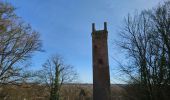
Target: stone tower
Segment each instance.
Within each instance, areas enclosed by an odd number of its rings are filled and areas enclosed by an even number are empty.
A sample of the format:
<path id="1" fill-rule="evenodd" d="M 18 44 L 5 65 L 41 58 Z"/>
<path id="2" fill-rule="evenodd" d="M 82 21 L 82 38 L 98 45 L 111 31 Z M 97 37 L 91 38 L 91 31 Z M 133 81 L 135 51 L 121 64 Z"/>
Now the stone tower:
<path id="1" fill-rule="evenodd" d="M 92 48 L 93 64 L 93 100 L 110 100 L 110 79 L 109 66 L 108 53 L 107 36 L 108 38 L 107 24 L 108 23 L 104 22 L 104 30 L 97 30 L 95 29 L 95 25 L 93 22 L 92 27 Z"/>

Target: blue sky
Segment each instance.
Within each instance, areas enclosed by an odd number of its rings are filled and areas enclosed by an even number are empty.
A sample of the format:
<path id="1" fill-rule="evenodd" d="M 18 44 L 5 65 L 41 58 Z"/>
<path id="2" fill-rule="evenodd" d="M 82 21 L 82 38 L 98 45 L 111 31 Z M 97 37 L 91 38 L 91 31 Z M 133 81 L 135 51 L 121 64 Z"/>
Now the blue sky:
<path id="1" fill-rule="evenodd" d="M 92 83 L 92 55 L 91 50 L 92 52 L 91 43 L 91 23 L 96 23 L 96 29 L 103 29 L 103 23 L 105 20 L 108 24 L 109 38 L 108 42 L 109 46 L 109 51 L 111 75 L 111 79 L 112 83 L 118 83 L 122 82 L 116 76 L 117 71 L 112 70 L 117 68 L 117 64 L 110 58 L 113 57 L 121 61 L 122 61 L 126 58 L 119 53 L 119 49 L 114 45 L 114 40 L 118 38 L 117 33 L 123 24 L 123 20 L 125 16 L 129 13 L 133 14 L 136 10 L 140 11 L 143 9 L 148 9 L 157 5 L 164 0 L 3 0 L 13 4 L 17 8 L 16 11 L 17 15 L 22 18 L 25 22 L 30 24 L 32 27 L 34 29 L 40 33 L 43 44 L 43 48 L 46 52 L 38 52 L 34 53 L 34 55 L 32 59 L 32 63 L 31 68 L 36 70 L 40 68 L 43 63 L 45 62 L 48 57 L 54 54 L 58 54 L 62 56 L 67 64 L 73 65 L 79 74 L 79 78 L 80 78 L 79 82 L 86 83 Z"/>

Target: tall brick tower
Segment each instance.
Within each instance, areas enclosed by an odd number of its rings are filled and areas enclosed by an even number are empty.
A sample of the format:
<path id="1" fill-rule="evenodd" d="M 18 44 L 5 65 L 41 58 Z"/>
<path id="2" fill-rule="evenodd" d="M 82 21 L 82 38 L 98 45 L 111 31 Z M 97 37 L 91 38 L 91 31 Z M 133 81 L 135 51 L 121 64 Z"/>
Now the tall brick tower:
<path id="1" fill-rule="evenodd" d="M 93 22 L 92 27 L 92 46 L 93 66 L 93 100 L 110 100 L 110 81 L 109 64 L 108 57 L 108 53 L 107 36 L 108 38 L 107 24 L 108 23 L 104 22 L 104 30 L 97 30 L 95 29 L 95 25 Z"/>

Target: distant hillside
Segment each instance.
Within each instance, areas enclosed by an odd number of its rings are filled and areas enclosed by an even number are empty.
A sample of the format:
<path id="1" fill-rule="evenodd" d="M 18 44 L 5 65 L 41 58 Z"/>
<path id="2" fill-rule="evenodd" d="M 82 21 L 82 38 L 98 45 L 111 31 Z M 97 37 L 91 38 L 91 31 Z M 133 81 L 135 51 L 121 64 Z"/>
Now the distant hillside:
<path id="1" fill-rule="evenodd" d="M 32 84 L 19 84 L 17 85 L 6 85 L 0 88 L 0 100 L 6 99 L 7 100 L 49 100 L 49 92 L 48 88 L 44 85 Z M 93 87 L 93 85 L 91 84 L 77 84 L 79 83 L 73 84 L 74 83 L 70 84 L 64 84 L 62 88 L 61 93 L 60 93 L 63 99 L 64 100 L 80 100 L 80 98 L 84 98 L 84 100 L 92 100 L 93 96 L 92 97 L 93 91 L 92 93 Z M 111 87 L 112 98 L 115 98 L 121 100 L 119 99 L 123 97 L 123 95 L 121 95 L 126 93 L 124 89 L 124 86 L 126 85 L 118 84 L 112 84 Z M 82 93 L 83 91 L 83 95 Z"/>

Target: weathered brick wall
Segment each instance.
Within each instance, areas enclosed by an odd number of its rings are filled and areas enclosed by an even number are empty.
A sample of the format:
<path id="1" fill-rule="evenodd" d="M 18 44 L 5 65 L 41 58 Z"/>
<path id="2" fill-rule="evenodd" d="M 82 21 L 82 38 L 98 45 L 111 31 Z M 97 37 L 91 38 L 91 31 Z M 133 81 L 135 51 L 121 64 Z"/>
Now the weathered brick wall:
<path id="1" fill-rule="evenodd" d="M 108 54 L 108 50 L 107 39 L 108 33 L 106 27 L 106 23 L 105 25 L 105 29 L 103 30 L 98 30 L 96 31 L 94 27 L 94 23 L 93 25 L 92 40 L 92 47 L 93 51 L 92 49 L 93 63 L 93 99 L 96 100 L 110 100 L 110 80 L 109 69 Z"/>

